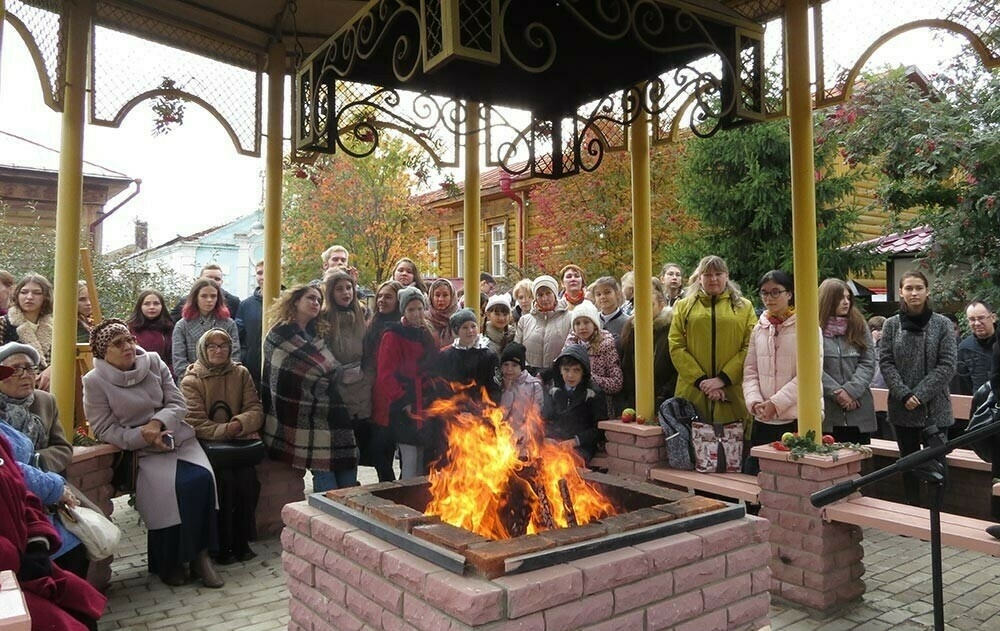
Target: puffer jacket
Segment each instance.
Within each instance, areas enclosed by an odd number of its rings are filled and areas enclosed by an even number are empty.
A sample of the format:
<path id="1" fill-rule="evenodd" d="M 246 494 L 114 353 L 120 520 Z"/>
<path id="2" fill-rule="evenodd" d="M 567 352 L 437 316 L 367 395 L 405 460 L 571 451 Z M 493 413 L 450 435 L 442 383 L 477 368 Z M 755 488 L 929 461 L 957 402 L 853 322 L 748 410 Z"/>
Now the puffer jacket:
<path id="1" fill-rule="evenodd" d="M 894 315 L 885 321 L 879 352 L 879 361 L 882 374 L 889 391 L 888 420 L 894 425 L 906 427 L 925 427 L 933 424 L 939 427 L 948 427 L 954 423 L 949 390 L 949 384 L 955 372 L 957 349 L 951 321 L 935 312 L 921 331 L 906 331 L 901 325 L 900 315 Z M 913 394 L 922 402 L 915 410 L 907 410 L 903 403 Z"/>
<path id="2" fill-rule="evenodd" d="M 702 418 L 714 423 L 721 423 L 748 419 L 742 387 L 743 367 L 752 331 L 757 319 L 752 303 L 742 297 L 737 306 L 733 306 L 728 289 L 718 296 L 712 296 L 702 291 L 679 300 L 674 307 L 674 314 L 669 335 L 670 355 L 678 374 L 675 396 L 687 399 L 692 402 Z M 725 383 L 726 401 L 711 401 L 698 387 L 702 380 L 719 376 Z"/>
<path id="3" fill-rule="evenodd" d="M 824 432 L 829 432 L 836 427 L 857 427 L 861 432 L 872 433 L 877 430 L 873 396 L 869 387 L 873 380 L 877 363 L 877 348 L 871 336 L 869 328 L 865 327 L 866 348 L 861 350 L 850 344 L 845 335 L 822 338 L 824 348 L 822 377 L 824 401 L 824 418 L 822 426 Z M 834 391 L 842 389 L 860 404 L 856 410 L 844 410 L 837 401 Z"/>
<path id="4" fill-rule="evenodd" d="M 776 406 L 778 417 L 769 421 L 757 420 L 757 422 L 772 424 L 782 424 L 798 419 L 797 403 L 798 397 L 796 344 L 796 317 L 794 313 L 778 325 L 772 323 L 764 312 L 752 331 L 745 361 L 742 386 L 747 410 L 752 409 L 755 404 L 770 400 Z"/>
<path id="5" fill-rule="evenodd" d="M 522 316 L 518 321 L 514 340 L 526 347 L 526 364 L 536 372 L 543 369 L 548 369 L 561 352 L 571 329 L 571 314 L 565 302 L 560 299 L 552 311 L 543 312 L 533 306 L 531 312 Z"/>

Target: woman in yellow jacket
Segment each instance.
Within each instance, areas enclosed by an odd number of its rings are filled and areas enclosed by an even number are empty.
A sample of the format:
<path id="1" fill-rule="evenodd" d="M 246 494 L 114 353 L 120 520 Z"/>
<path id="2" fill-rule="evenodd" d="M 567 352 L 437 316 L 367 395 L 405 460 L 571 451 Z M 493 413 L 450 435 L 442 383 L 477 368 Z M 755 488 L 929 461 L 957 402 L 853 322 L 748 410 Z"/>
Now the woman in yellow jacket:
<path id="1" fill-rule="evenodd" d="M 670 355 L 678 374 L 675 396 L 687 399 L 693 403 L 703 420 L 716 423 L 748 419 L 742 387 L 743 367 L 752 330 L 757 320 L 751 301 L 742 297 L 740 290 L 729 278 L 727 264 L 719 256 L 707 256 L 701 260 L 691 277 L 684 298 L 676 302 L 669 337 Z"/>

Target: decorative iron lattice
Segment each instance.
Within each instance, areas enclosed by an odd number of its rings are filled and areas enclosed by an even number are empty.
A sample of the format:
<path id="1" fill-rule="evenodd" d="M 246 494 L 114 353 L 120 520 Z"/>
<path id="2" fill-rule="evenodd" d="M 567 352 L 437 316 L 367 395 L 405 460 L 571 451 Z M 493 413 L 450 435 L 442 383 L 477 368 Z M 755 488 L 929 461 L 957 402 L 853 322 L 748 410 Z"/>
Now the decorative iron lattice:
<path id="1" fill-rule="evenodd" d="M 35 61 L 43 89 L 44 100 L 49 107 L 56 111 L 62 111 L 63 97 L 62 89 L 65 73 L 65 43 L 62 35 L 63 25 L 60 13 L 62 3 L 56 0 L 34 0 L 29 4 L 19 0 L 7 0 L 6 6 L 7 18 L 11 24 L 21 35 Z"/>
<path id="2" fill-rule="evenodd" d="M 183 99 L 199 104 L 217 119 L 230 136 L 238 152 L 245 155 L 260 156 L 263 56 L 243 48 L 162 22 L 115 4 L 98 2 L 92 36 L 93 56 L 91 102 L 91 118 L 94 123 L 117 127 L 131 110 L 145 100 L 160 97 Z M 168 41 L 190 41 L 199 50 L 210 50 L 213 58 L 180 50 L 155 42 L 157 35 Z M 174 89 L 164 89 L 163 85 L 175 85 Z M 139 55 L 133 53 L 140 48 L 145 52 Z M 143 33 L 142 38 L 131 33 Z"/>
<path id="3" fill-rule="evenodd" d="M 627 89 L 577 107 L 571 114 L 547 115 L 536 112 L 517 114 L 492 102 L 483 104 L 483 136 L 489 166 L 499 166 L 512 173 L 553 179 L 593 170 L 601 164 L 605 151 L 625 149 L 626 127 L 633 122 L 641 107 L 654 117 L 654 143 L 673 140 L 682 117 L 693 134 L 706 136 L 739 119 L 762 119 L 765 113 L 764 50 L 759 33 L 749 30 L 729 31 L 728 41 L 715 41 L 721 30 L 690 11 L 653 3 L 565 2 L 560 7 L 599 41 L 624 41 L 670 59 L 701 59 Z M 499 33 L 504 63 L 530 75 L 544 73 L 557 61 L 556 36 L 538 20 L 521 29 L 513 15 L 526 6 L 509 0 L 466 3 L 458 44 L 470 47 L 456 52 L 456 43 L 448 43 L 447 7 L 458 10 L 453 0 L 422 0 L 419 4 L 400 0 L 379 2 L 317 50 L 298 69 L 295 90 L 295 145 L 298 150 L 325 152 L 343 151 L 359 157 L 376 151 L 381 130 L 393 127 L 424 145 L 438 166 L 454 166 L 458 163 L 457 149 L 464 133 L 462 99 L 409 93 L 350 81 L 355 75 L 382 71 L 383 78 L 404 84 L 423 69 L 434 67 L 450 54 L 491 64 L 488 55 L 477 56 L 471 47 L 489 47 L 498 18 L 505 27 Z M 385 66 L 374 70 L 367 67 L 381 49 L 393 51 Z M 432 135 L 438 125 L 445 131 L 441 137 Z M 427 28 L 420 32 L 421 11 Z M 418 38 L 423 50 L 411 46 Z"/>
<path id="4" fill-rule="evenodd" d="M 785 0 L 724 0 L 724 4 L 740 13 L 749 19 L 760 22 L 767 22 L 778 18 L 784 15 L 785 5 Z"/>
<path id="5" fill-rule="evenodd" d="M 829 0 L 813 7 L 814 19 L 821 34 L 821 43 L 816 55 L 817 75 L 816 103 L 820 108 L 845 101 L 848 84 L 854 80 L 864 63 L 866 55 L 898 34 L 907 30 L 932 28 L 943 29 L 971 38 L 981 46 L 985 57 L 982 61 L 988 67 L 1000 66 L 1000 14 L 995 0 L 908 0 L 904 12 L 895 0 L 867 0 L 863 2 L 848 0 Z M 852 33 L 852 37 L 842 37 L 847 32 Z"/>

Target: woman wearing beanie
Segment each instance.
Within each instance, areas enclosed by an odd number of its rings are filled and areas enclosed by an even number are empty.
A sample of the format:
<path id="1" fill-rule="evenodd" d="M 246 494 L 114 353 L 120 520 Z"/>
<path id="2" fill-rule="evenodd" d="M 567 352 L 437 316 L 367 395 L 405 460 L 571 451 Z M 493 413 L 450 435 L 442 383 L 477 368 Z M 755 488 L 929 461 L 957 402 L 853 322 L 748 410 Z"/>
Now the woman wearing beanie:
<path id="1" fill-rule="evenodd" d="M 451 345 L 440 353 L 438 363 L 439 369 L 438 374 L 452 384 L 459 384 L 472 387 L 467 393 L 474 401 L 481 401 L 484 389 L 491 402 L 495 404 L 500 400 L 502 379 L 500 374 L 499 359 L 497 355 L 489 346 L 489 341 L 485 336 L 480 335 L 475 313 L 470 309 L 464 308 L 455 312 L 450 319 L 450 326 L 455 338 Z"/>
<path id="2" fill-rule="evenodd" d="M 899 283 L 900 313 L 885 320 L 878 361 L 889 392 L 888 420 L 894 427 L 901 458 L 926 446 L 925 428 L 947 428 L 954 423 L 949 391 L 949 384 L 955 372 L 957 347 L 952 325 L 948 319 L 932 310 L 929 300 L 929 284 L 926 276 L 916 270 L 904 273 Z M 907 502 L 912 505 L 920 505 L 920 481 L 913 472 L 903 473 L 904 488 Z"/>
<path id="3" fill-rule="evenodd" d="M 555 359 L 561 352 L 571 328 L 570 314 L 564 301 L 557 298 L 558 284 L 552 276 L 542 275 L 533 280 L 532 290 L 535 297 L 530 312 L 522 315 L 517 324 L 515 336 L 515 340 L 526 348 L 526 360 L 529 372 L 536 376 L 543 371 L 548 371 Z"/>
<path id="4" fill-rule="evenodd" d="M 389 427 L 400 451 L 401 478 L 417 477 L 426 474 L 424 450 L 433 434 L 432 424 L 421 416 L 433 397 L 433 386 L 430 368 L 436 361 L 437 347 L 426 322 L 426 306 L 424 294 L 416 286 L 402 288 L 398 293 L 399 321 L 388 325 L 378 351 L 376 376 L 373 394 L 373 420 L 376 424 Z"/>
<path id="5" fill-rule="evenodd" d="M 488 339 L 490 348 L 499 356 L 508 343 L 513 341 L 516 332 L 512 319 L 511 298 L 509 294 L 499 294 L 490 297 L 487 302 L 483 320 L 482 333 Z"/>
<path id="6" fill-rule="evenodd" d="M 428 320 L 432 328 L 439 348 L 447 347 L 454 341 L 455 335 L 449 323 L 449 318 L 458 310 L 458 302 L 454 287 L 448 279 L 438 278 L 431 283 L 430 290 L 428 294 L 429 304 Z"/>
<path id="7" fill-rule="evenodd" d="M 134 337 L 122 320 L 108 318 L 91 331 L 90 343 L 94 356 L 94 368 L 83 377 L 83 408 L 96 437 L 123 450 L 132 451 L 137 461 L 136 506 L 148 530 L 147 541 L 149 571 L 160 575 L 165 584 L 176 586 L 186 583 L 185 564 L 190 564 L 190 577 L 200 577 L 205 587 L 218 588 L 224 585 L 209 556 L 209 551 L 217 548 L 217 512 L 216 488 L 212 468 L 195 435 L 195 430 L 184 421 L 187 410 L 185 399 L 175 384 L 166 366 L 155 353 L 148 353 L 136 345 Z"/>
<path id="8" fill-rule="evenodd" d="M 623 376 L 614 336 L 601 328 L 600 312 L 592 302 L 584 299 L 572 312 L 572 330 L 566 338 L 565 346 L 581 344 L 586 347 L 590 361 L 591 381 L 605 393 L 609 408 L 607 412 L 608 418 L 613 414 L 611 395 L 621 392 L 623 384 Z"/>

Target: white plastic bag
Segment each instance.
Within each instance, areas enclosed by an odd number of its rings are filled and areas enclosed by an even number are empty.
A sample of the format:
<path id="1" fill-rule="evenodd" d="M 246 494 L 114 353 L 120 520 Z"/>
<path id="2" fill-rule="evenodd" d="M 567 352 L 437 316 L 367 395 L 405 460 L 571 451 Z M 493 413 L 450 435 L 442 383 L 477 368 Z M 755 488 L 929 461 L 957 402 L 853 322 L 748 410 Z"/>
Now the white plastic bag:
<path id="1" fill-rule="evenodd" d="M 59 516 L 64 527 L 79 538 L 87 550 L 87 555 L 90 560 L 95 561 L 103 559 L 112 555 L 120 542 L 121 532 L 119 528 L 101 513 L 83 506 L 73 508 L 63 505 L 59 511 Z"/>

